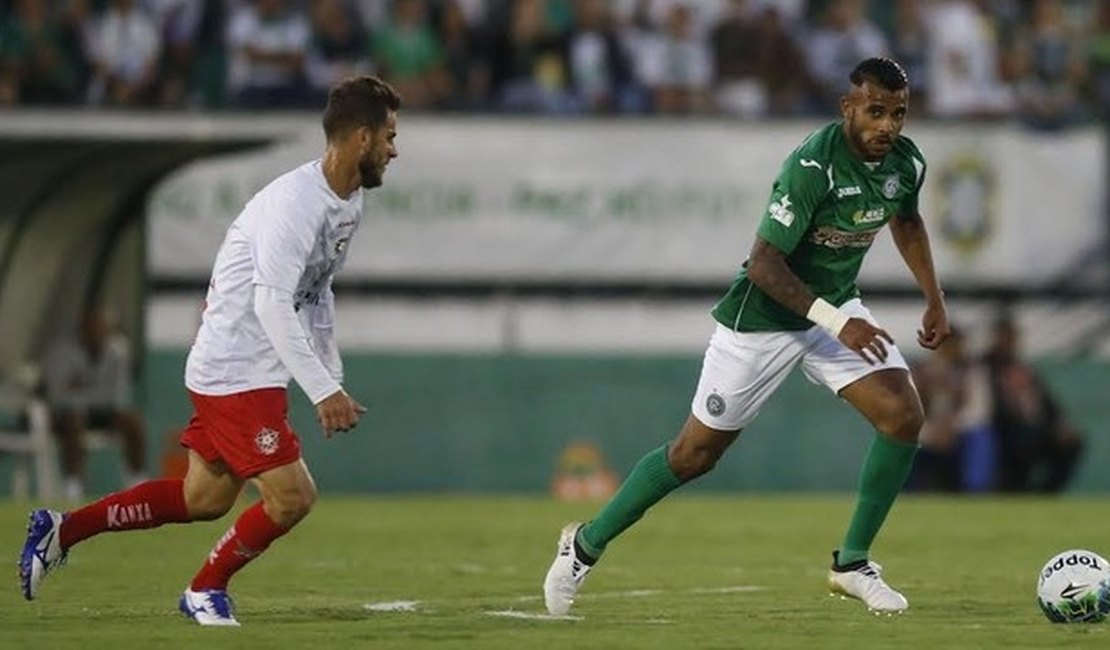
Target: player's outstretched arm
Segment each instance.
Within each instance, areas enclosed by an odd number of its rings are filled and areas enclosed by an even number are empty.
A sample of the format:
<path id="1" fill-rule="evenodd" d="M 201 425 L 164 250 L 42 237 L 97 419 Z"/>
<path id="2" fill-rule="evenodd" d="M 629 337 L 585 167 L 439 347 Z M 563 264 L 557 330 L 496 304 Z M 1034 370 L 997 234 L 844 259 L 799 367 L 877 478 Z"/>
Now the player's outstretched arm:
<path id="1" fill-rule="evenodd" d="M 926 298 L 926 309 L 922 319 L 922 328 L 917 331 L 918 343 L 928 349 L 935 349 L 949 336 L 950 332 L 943 294 L 934 267 L 928 235 L 922 217 L 917 213 L 896 216 L 889 223 L 895 244 Z"/>
<path id="2" fill-rule="evenodd" d="M 884 340 L 893 344 L 893 338 L 884 330 L 861 318 L 848 316 L 826 301 L 817 297 L 790 268 L 786 261 L 786 253 L 758 236 L 749 257 L 747 276 L 753 283 L 777 302 L 819 325 L 871 364 L 885 360 L 888 354 Z"/>

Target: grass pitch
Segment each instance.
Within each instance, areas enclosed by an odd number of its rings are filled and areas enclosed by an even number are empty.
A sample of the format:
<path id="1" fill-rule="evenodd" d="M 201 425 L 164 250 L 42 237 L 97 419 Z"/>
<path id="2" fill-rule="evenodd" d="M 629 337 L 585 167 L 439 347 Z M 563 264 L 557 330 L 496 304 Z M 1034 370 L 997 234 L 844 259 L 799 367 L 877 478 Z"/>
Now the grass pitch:
<path id="1" fill-rule="evenodd" d="M 852 505 L 851 496 L 678 496 L 663 502 L 613 545 L 586 585 L 569 620 L 544 619 L 540 588 L 561 525 L 593 514 L 596 504 L 560 504 L 546 499 L 449 496 L 348 498 L 324 495 L 311 517 L 238 575 L 232 585 L 242 629 L 200 629 L 176 613 L 176 600 L 207 551 L 232 520 L 99 536 L 74 549 L 68 565 L 49 577 L 38 600 L 28 604 L 19 595 L 13 564 L 9 587 L 0 591 L 0 648 L 205 648 L 405 648 L 533 649 L 538 648 L 848 648 L 1110 648 L 1110 624 L 1052 625 L 1035 605 L 1035 581 L 1041 565 L 1056 552 L 1079 547 L 1110 555 L 1110 503 L 1096 499 L 1037 500 L 903 497 L 873 551 L 890 582 L 908 596 L 912 609 L 898 617 L 875 617 L 857 602 L 828 598 L 823 585 L 830 551 L 840 539 Z M 0 547 L 14 565 L 23 539 L 28 504 L 0 503 Z"/>

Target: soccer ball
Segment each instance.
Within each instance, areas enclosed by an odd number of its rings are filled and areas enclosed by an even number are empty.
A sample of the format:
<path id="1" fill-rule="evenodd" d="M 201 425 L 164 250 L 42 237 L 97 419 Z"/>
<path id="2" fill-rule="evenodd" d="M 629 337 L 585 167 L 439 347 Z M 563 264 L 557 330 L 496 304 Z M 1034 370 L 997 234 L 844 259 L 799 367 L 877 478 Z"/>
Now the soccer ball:
<path id="1" fill-rule="evenodd" d="M 1091 622 L 1102 621 L 1110 612 L 1110 564 L 1102 557 L 1088 550 L 1075 549 L 1062 552 L 1050 559 L 1040 572 L 1037 588 L 1038 603 L 1048 619 L 1054 623 Z"/>

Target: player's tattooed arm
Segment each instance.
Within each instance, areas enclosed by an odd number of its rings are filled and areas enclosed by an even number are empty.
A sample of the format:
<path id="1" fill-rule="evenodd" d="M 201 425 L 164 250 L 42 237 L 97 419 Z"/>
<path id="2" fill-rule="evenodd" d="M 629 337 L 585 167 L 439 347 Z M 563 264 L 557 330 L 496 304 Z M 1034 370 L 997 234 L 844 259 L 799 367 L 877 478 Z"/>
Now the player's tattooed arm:
<path id="1" fill-rule="evenodd" d="M 815 299 L 815 295 L 790 268 L 786 261 L 786 255 L 781 250 L 761 238 L 757 237 L 750 254 L 747 273 L 748 277 L 754 284 L 777 302 L 801 316 L 805 316 Z"/>
<path id="2" fill-rule="evenodd" d="M 809 313 L 817 297 L 788 266 L 784 252 L 758 237 L 749 258 L 748 275 L 752 282 L 776 301 L 798 314 L 807 318 L 827 329 L 848 348 L 854 351 L 870 364 L 886 361 L 888 353 L 885 341 L 893 344 L 890 334 L 862 318 L 838 314 L 843 320 L 840 325 L 834 327 L 831 322 L 823 324 Z M 825 302 L 826 307 L 834 313 L 839 311 Z"/>

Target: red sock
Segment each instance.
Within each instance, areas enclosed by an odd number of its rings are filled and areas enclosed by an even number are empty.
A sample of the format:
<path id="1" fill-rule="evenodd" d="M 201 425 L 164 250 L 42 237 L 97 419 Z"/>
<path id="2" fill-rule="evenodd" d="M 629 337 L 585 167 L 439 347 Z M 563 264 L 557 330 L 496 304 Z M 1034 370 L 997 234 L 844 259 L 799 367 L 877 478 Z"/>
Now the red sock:
<path id="1" fill-rule="evenodd" d="M 289 531 L 275 524 L 264 511 L 262 502 L 257 502 L 242 513 L 233 525 L 219 540 L 206 561 L 191 583 L 190 588 L 195 591 L 210 589 L 225 590 L 232 575 L 264 551 L 276 539 Z"/>
<path id="2" fill-rule="evenodd" d="M 60 528 L 59 540 L 63 549 L 68 548 L 79 542 L 100 533 L 152 528 L 168 523 L 178 523 L 190 521 L 185 502 L 182 479 L 163 479 L 144 482 L 129 489 L 111 494 L 99 500 L 66 514 Z"/>

